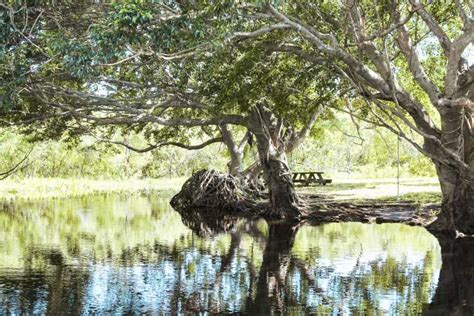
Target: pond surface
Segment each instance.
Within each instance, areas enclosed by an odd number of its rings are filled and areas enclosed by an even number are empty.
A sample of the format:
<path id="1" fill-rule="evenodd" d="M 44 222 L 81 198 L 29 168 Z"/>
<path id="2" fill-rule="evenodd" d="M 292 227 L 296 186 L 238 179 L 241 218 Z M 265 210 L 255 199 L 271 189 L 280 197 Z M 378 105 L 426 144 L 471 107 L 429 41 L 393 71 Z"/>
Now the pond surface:
<path id="1" fill-rule="evenodd" d="M 431 309 L 459 308 L 452 297 L 447 304 L 437 292 L 438 280 L 445 280 L 444 290 L 449 291 L 450 281 L 440 273 L 442 262 L 440 246 L 437 240 L 423 228 L 394 224 L 337 223 L 314 226 L 228 218 L 207 223 L 184 219 L 168 206 L 169 196 L 108 195 L 69 199 L 3 204 L 0 209 L 0 314 L 93 314 L 124 313 L 170 314 L 189 312 L 264 314 L 272 312 L 338 314 L 416 314 Z"/>

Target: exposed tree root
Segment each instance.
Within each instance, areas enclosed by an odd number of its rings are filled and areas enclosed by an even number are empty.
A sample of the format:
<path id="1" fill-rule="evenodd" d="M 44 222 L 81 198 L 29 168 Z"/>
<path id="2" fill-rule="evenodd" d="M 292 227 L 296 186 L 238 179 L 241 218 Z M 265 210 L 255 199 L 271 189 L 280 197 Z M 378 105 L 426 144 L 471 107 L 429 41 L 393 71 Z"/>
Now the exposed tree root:
<path id="1" fill-rule="evenodd" d="M 171 200 L 171 204 L 183 217 L 183 221 L 199 225 L 195 223 L 211 223 L 211 227 L 194 227 L 203 234 L 209 231 L 220 230 L 219 226 L 225 230 L 234 223 L 235 216 L 242 217 L 259 217 L 271 220 L 276 218 L 267 202 L 260 200 L 262 194 L 243 179 L 211 170 L 201 170 L 193 175 L 183 186 L 181 191 Z M 433 205 L 422 207 L 406 202 L 389 203 L 370 200 L 353 202 L 349 201 L 335 201 L 315 195 L 308 195 L 303 197 L 305 213 L 297 220 L 315 222 L 348 222 L 352 221 L 370 223 L 403 223 L 411 225 L 428 226 L 435 218 L 435 210 L 439 206 Z M 222 218 L 224 214 L 228 214 L 229 221 L 222 224 Z M 212 218 L 219 218 L 219 222 L 213 223 Z M 201 222 L 199 217 L 204 217 Z"/>
<path id="2" fill-rule="evenodd" d="M 187 209 L 200 208 L 219 209 L 223 211 L 232 211 L 236 212 L 251 211 L 256 211 L 261 207 L 258 201 L 258 192 L 242 179 L 228 174 L 224 174 L 214 170 L 200 170 L 192 175 L 184 184 L 180 192 L 172 198 L 171 205 L 176 209 L 181 211 Z"/>

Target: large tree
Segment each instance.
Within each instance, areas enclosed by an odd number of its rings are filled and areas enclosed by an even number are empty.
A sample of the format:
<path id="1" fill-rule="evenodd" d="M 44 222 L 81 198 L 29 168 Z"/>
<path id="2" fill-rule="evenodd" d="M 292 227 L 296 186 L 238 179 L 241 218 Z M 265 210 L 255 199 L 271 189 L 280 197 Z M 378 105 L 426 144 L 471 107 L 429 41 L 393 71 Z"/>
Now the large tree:
<path id="1" fill-rule="evenodd" d="M 409 0 L 405 2 L 345 0 L 341 1 L 289 1 L 253 7 L 256 15 L 268 22 L 265 26 L 237 35 L 247 39 L 255 39 L 270 33 L 281 33 L 280 39 L 273 45 L 289 50 L 307 60 L 314 57 L 325 58 L 338 68 L 366 103 L 361 118 L 387 128 L 408 141 L 433 161 L 436 167 L 443 194 L 442 210 L 431 229 L 448 233 L 458 231 L 469 234 L 474 234 L 474 131 L 473 126 L 474 76 L 473 57 L 474 25 L 474 4 L 470 1 L 455 0 L 450 2 Z"/>
<path id="2" fill-rule="evenodd" d="M 255 137 L 260 165 L 267 181 L 273 213 L 280 217 L 299 216 L 301 212 L 299 200 L 293 186 L 286 160 L 286 153 L 294 149 L 308 134 L 325 105 L 334 97 L 333 89 L 336 83 L 334 73 L 330 68 L 313 65 L 318 59 L 305 60 L 291 54 L 285 49 L 272 47 L 270 37 L 259 43 L 240 43 L 241 36 L 232 32 L 245 22 L 236 3 L 199 4 L 184 1 L 147 3 L 142 1 L 126 1 L 113 4 L 67 4 L 55 7 L 36 5 L 30 6 L 27 2 L 10 6 L 4 5 L 1 17 L 6 31 L 1 35 L 4 42 L 1 48 L 3 72 L 2 77 L 2 116 L 7 124 L 21 124 L 25 132 L 48 138 L 69 135 L 98 134 L 103 138 L 116 132 L 142 132 L 150 142 L 150 147 L 135 150 L 146 151 L 166 145 L 174 145 L 190 149 L 197 149 L 216 142 L 225 142 L 232 158 L 230 168 L 232 173 L 240 173 L 243 145 Z M 246 135 L 239 143 L 235 141 L 231 131 L 237 127 Z M 190 138 L 205 138 L 202 144 L 189 144 Z"/>
<path id="3" fill-rule="evenodd" d="M 325 64 L 315 65 L 285 52 L 278 51 L 266 45 L 269 39 L 230 52 L 224 51 L 220 52 L 225 56 L 214 54 L 209 62 L 198 72 L 196 80 L 199 84 L 198 92 L 208 103 L 213 105 L 212 109 L 218 113 L 230 111 L 242 114 L 250 137 L 255 139 L 259 159 L 258 164 L 263 171 L 269 190 L 271 203 L 273 207 L 273 215 L 283 216 L 297 216 L 300 212 L 298 198 L 293 186 L 291 174 L 287 162 L 287 154 L 295 149 L 307 137 L 316 121 L 326 106 L 334 103 L 338 95 L 336 91 L 336 76 L 331 72 L 332 68 Z M 211 81 L 207 78 L 212 72 Z"/>

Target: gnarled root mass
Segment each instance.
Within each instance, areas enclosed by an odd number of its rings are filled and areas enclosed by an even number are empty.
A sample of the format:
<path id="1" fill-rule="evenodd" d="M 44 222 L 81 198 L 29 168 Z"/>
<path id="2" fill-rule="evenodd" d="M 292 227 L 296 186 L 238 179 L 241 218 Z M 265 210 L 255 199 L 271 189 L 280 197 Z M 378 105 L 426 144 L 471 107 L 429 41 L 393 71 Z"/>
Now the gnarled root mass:
<path id="1" fill-rule="evenodd" d="M 172 198 L 171 203 L 172 207 L 180 212 L 187 210 L 198 208 L 217 209 L 234 212 L 239 211 L 257 211 L 260 207 L 257 201 L 258 196 L 258 192 L 256 191 L 242 179 L 228 174 L 224 174 L 214 170 L 200 170 L 192 175 L 184 184 L 180 192 Z"/>

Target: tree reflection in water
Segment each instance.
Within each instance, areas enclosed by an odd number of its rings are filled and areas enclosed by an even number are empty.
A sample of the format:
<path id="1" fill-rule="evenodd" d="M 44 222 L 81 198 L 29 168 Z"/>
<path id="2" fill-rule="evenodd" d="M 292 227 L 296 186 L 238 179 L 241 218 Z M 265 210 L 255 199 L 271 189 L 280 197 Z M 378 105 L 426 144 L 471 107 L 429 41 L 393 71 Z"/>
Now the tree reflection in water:
<path id="1" fill-rule="evenodd" d="M 262 262 L 254 295 L 249 295 L 247 302 L 246 311 L 252 314 L 268 313 L 272 311 L 282 311 L 288 302 L 285 302 L 287 297 L 289 286 L 287 283 L 287 276 L 291 259 L 290 253 L 293 246 L 295 237 L 299 224 L 286 222 L 273 222 L 269 224 L 269 230 L 268 239 L 264 250 Z"/>
<path id="2" fill-rule="evenodd" d="M 394 224 L 372 225 L 353 223 L 340 223 L 311 226 L 294 223 L 257 221 L 208 211 L 179 214 L 167 207 L 168 197 L 124 196 L 114 195 L 7 205 L 0 212 L 0 313 L 28 314 L 135 313 L 170 313 L 197 312 L 267 314 L 273 312 L 349 313 L 370 314 L 376 313 L 417 314 L 424 312 L 472 312 L 472 256 L 466 255 L 473 246 L 466 238 L 449 243 L 442 242 L 443 266 L 437 291 L 436 287 L 441 261 L 438 241 L 422 228 Z"/>
<path id="3" fill-rule="evenodd" d="M 428 315 L 474 315 L 474 237 L 456 238 L 458 239 L 439 237 L 441 247 L 442 259 L 442 267 L 439 278 L 438 286 L 433 300 L 429 307 L 424 313 Z"/>

